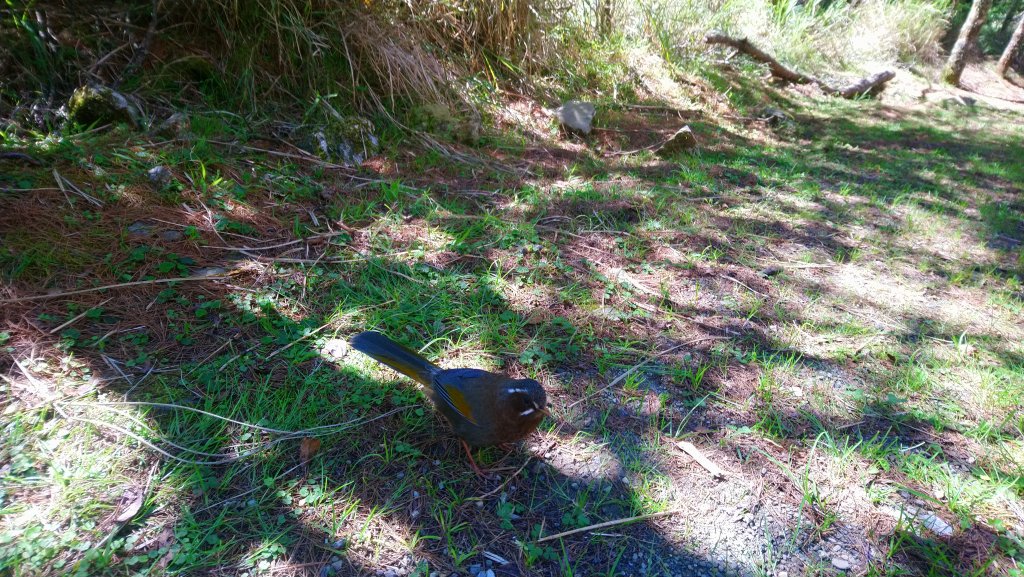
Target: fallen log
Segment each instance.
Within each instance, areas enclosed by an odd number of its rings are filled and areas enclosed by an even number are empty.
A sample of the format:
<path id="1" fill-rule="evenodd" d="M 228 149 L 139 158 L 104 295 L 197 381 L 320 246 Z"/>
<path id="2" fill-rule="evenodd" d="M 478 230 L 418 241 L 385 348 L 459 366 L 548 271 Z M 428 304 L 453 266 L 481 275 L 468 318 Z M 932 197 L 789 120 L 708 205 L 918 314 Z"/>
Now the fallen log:
<path id="1" fill-rule="evenodd" d="M 869 93 L 873 93 L 890 80 L 895 77 L 895 72 L 887 70 L 866 77 L 843 88 L 836 88 L 829 85 L 819 79 L 788 68 L 745 38 L 734 38 L 718 32 L 710 32 L 705 37 L 705 42 L 709 44 L 719 44 L 731 47 L 757 61 L 767 65 L 772 76 L 791 83 L 800 84 L 817 84 L 825 94 L 851 99 Z"/>
<path id="2" fill-rule="evenodd" d="M 895 77 L 895 72 L 890 70 L 885 70 L 864 78 L 838 91 L 838 95 L 848 99 L 858 97 L 865 94 L 873 93 L 890 80 Z"/>

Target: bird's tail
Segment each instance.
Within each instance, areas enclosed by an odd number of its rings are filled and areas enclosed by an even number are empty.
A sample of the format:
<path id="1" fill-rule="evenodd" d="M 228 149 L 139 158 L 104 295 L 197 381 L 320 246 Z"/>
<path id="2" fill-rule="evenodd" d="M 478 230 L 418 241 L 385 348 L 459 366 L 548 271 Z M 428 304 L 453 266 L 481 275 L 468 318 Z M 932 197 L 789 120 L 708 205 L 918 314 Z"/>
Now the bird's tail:
<path id="1" fill-rule="evenodd" d="M 433 375 L 441 369 L 417 353 L 379 333 L 375 331 L 367 331 L 356 335 L 350 341 L 352 347 L 397 371 L 425 385 L 431 385 Z"/>

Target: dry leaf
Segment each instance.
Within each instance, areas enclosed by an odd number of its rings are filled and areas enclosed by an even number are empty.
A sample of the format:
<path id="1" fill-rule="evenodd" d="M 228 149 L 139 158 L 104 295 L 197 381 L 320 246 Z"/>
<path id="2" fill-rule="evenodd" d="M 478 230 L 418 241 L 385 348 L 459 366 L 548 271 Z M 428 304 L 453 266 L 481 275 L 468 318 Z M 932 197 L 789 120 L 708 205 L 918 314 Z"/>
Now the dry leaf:
<path id="1" fill-rule="evenodd" d="M 174 549 L 170 549 L 155 565 L 155 568 L 159 570 L 167 569 L 166 568 L 174 558 L 176 552 Z"/>
<path id="2" fill-rule="evenodd" d="M 121 512 L 115 520 L 119 523 L 124 523 L 130 520 L 138 514 L 145 500 L 145 495 L 142 489 L 135 487 L 129 487 L 125 492 L 122 498 L 123 508 Z"/>
<path id="3" fill-rule="evenodd" d="M 316 453 L 320 450 L 321 442 L 318 438 L 306 437 L 301 439 L 300 444 L 300 460 L 302 464 L 307 464 Z"/>

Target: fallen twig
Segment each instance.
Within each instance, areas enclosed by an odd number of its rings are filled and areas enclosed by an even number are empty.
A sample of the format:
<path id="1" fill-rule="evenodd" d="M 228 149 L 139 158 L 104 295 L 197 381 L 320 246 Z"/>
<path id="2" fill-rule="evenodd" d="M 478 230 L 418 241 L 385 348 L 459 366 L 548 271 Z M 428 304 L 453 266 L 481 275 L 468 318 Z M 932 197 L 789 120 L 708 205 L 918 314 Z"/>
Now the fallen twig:
<path id="1" fill-rule="evenodd" d="M 677 443 L 678 447 L 691 457 L 714 477 L 721 478 L 726 478 L 726 473 L 713 462 L 704 455 L 696 446 L 689 442 L 685 441 L 681 441 Z"/>
<path id="2" fill-rule="evenodd" d="M 632 523 L 640 521 L 672 515 L 681 512 L 681 509 L 674 509 L 655 513 L 625 518 L 615 520 L 591 525 L 586 527 L 576 529 L 537 539 L 534 543 L 540 543 L 576 534 L 593 530 Z"/>
<path id="3" fill-rule="evenodd" d="M 264 360 L 269 360 L 278 354 L 288 349 L 294 345 L 318 333 L 332 324 L 333 323 L 329 322 L 324 324 L 312 331 L 302 336 L 274 351 L 267 356 Z"/>
<path id="4" fill-rule="evenodd" d="M 229 276 L 193 276 L 191 277 L 182 277 L 162 279 L 154 279 L 142 281 L 136 281 L 106 285 L 102 286 L 55 293 L 43 295 L 39 295 L 0 300 L 0 304 L 9 304 L 30 301 L 51 299 L 112 289 L 157 284 L 164 284 L 177 282 L 226 280 L 230 278 Z"/>
<path id="5" fill-rule="evenodd" d="M 203 245 L 201 248 L 224 250 L 245 251 L 260 251 L 286 247 L 294 244 L 315 242 L 321 239 L 325 239 L 350 233 L 344 231 L 336 231 L 327 233 L 319 234 L 306 238 L 293 240 L 277 244 L 267 246 L 253 247 L 245 246 L 241 247 L 212 245 Z"/>
<path id="6" fill-rule="evenodd" d="M 50 330 L 49 334 L 55 334 L 65 328 L 73 324 L 88 314 L 92 310 L 101 306 L 112 300 L 109 298 L 104 301 L 98 305 L 94 307 L 90 307 L 81 313 L 77 315 L 71 319 L 54 328 Z"/>
<path id="7" fill-rule="evenodd" d="M 414 405 L 402 406 L 371 418 L 355 419 L 342 423 L 321 426 L 301 431 L 283 431 L 270 429 L 234 420 L 214 414 L 184 406 L 163 405 L 174 408 L 191 410 L 231 422 L 245 425 L 262 430 L 280 433 L 285 436 L 264 443 L 253 449 L 232 455 L 228 454 L 215 455 L 214 459 L 201 460 L 189 459 L 168 452 L 142 436 L 113 423 L 69 414 L 63 410 L 62 404 L 58 403 L 53 406 L 63 418 L 110 429 L 129 437 L 162 455 L 178 462 L 195 465 L 219 465 L 231 463 L 247 458 L 283 442 L 307 436 L 312 431 L 323 431 L 319 435 L 331 435 L 384 418 L 401 411 L 414 407 Z M 63 406 L 77 405 L 82 406 L 97 406 L 108 405 L 114 403 L 69 403 Z M 158 403 L 132 403 L 126 402 L 118 404 L 133 405 L 162 405 Z M 165 439 L 160 438 L 159 440 L 178 447 Z M 189 452 L 197 453 L 190 449 L 184 449 Z M 335 429 L 330 431 L 324 431 L 324 429 Z"/>
<path id="8" fill-rule="evenodd" d="M 769 296 L 754 289 L 750 287 L 744 283 L 730 276 L 723 274 L 718 274 L 719 277 L 730 281 L 737 284 L 755 294 L 765 298 L 769 298 Z"/>
<path id="9" fill-rule="evenodd" d="M 48 401 L 53 399 L 55 395 L 49 391 L 47 387 L 33 376 L 29 371 L 18 359 L 12 358 L 15 365 L 26 378 L 35 390 L 34 392 L 39 396 Z"/>
<path id="10" fill-rule="evenodd" d="M 69 180 L 64 177 L 55 168 L 52 169 L 52 173 L 59 188 L 66 197 L 68 189 L 80 196 L 87 201 L 98 207 L 103 207 L 103 203 L 99 200 L 83 191 L 75 185 Z"/>

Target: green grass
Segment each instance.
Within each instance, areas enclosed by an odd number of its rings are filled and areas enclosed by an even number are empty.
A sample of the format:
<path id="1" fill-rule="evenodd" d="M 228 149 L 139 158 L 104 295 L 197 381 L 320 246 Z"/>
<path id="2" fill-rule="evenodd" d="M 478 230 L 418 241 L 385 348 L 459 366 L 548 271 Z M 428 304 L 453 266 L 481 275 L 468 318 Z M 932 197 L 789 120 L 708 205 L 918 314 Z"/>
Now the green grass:
<path id="1" fill-rule="evenodd" d="M 406 170 L 359 186 L 320 168 L 212 143 L 248 134 L 244 123 L 214 115 L 192 124 L 200 139 L 153 146 L 142 136 L 116 132 L 68 136 L 56 144 L 24 132 L 18 141 L 103 201 L 101 208 L 51 188 L 52 174 L 15 164 L 0 177 L 5 203 L 0 273 L 15 295 L 186 276 L 209 266 L 233 272 L 229 281 L 146 285 L 3 306 L 0 347 L 24 365 L 4 372 L 3 439 L 0 443 L 0 569 L 13 575 L 202 574 L 219 568 L 261 576 L 299 564 L 317 571 L 339 559 L 342 575 L 401 565 L 412 571 L 467 571 L 494 553 L 538 574 L 676 573 L 684 556 L 720 566 L 708 529 L 713 517 L 694 496 L 710 482 L 701 468 L 681 457 L 676 442 L 690 440 L 730 473 L 719 491 L 730 498 L 750 479 L 762 483 L 764 504 L 797 512 L 780 541 L 765 533 L 742 536 L 765 547 L 741 563 L 753 575 L 781 571 L 793 551 L 864 523 L 857 510 L 879 515 L 915 502 L 950 522 L 964 543 L 988 539 L 980 550 L 937 538 L 909 521 L 868 537 L 882 555 L 862 564 L 867 575 L 998 573 L 1024 561 L 1013 507 L 1021 507 L 1024 352 L 1020 346 L 1021 262 L 1005 239 L 1021 240 L 1020 135 L 1004 112 L 984 110 L 968 120 L 939 110 L 905 111 L 893 122 L 879 104 L 799 101 L 806 108 L 788 131 L 760 135 L 765 145 L 710 144 L 695 157 L 608 160 L 589 153 L 560 177 L 510 184 L 497 175 L 462 176 L 438 156 L 420 155 Z M 483 465 L 505 469 L 500 479 L 476 480 L 447 429 L 413 386 L 345 347 L 346 337 L 367 327 L 381 330 L 447 366 L 476 366 L 541 379 L 555 409 L 532 445 L 540 464 L 494 448 L 475 453 Z M 533 539 L 597 523 L 679 508 L 677 517 L 540 543 Z M 154 191 L 140 175 L 157 163 L 169 166 L 179 184 Z M 421 182 L 419 171 L 445 171 L 447 184 Z M 302 461 L 304 438 L 317 438 L 321 447 Z M 813 558 L 804 570 L 827 571 L 829 558 Z M 137 221 L 153 227 L 140 235 L 127 231 Z"/>

